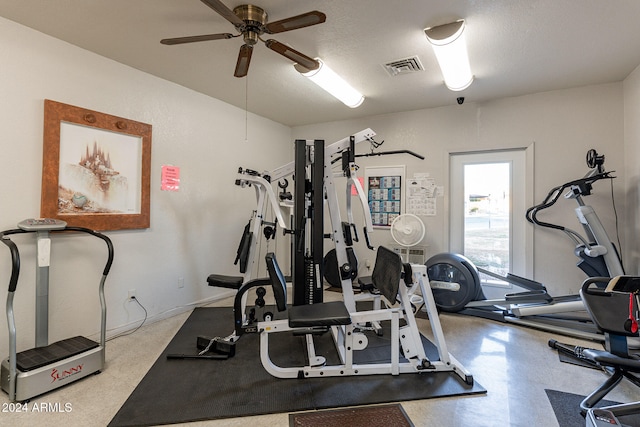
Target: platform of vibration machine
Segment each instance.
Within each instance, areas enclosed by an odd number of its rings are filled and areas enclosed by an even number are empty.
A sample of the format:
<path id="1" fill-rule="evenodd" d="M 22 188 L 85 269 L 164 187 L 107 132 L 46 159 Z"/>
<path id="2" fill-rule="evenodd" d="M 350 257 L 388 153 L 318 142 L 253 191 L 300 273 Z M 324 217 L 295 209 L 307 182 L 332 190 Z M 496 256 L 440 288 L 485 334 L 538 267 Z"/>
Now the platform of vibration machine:
<path id="1" fill-rule="evenodd" d="M 15 395 L 15 401 L 24 401 L 41 394 L 55 389 L 65 384 L 70 383 L 94 373 L 98 373 L 103 369 L 104 347 L 93 341 L 82 336 L 78 336 L 53 343 L 47 346 L 30 349 L 17 354 L 17 377 Z M 8 393 L 9 387 L 9 360 L 5 359 L 2 363 L 0 371 L 2 377 L 0 382 L 3 390 Z"/>

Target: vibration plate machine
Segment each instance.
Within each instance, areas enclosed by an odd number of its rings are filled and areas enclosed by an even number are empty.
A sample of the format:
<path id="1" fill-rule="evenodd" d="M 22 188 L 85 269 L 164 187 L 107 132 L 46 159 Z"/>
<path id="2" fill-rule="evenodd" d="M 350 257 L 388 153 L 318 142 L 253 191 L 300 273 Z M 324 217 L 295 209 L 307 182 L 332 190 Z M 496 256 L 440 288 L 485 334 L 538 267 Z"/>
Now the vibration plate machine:
<path id="1" fill-rule="evenodd" d="M 28 219 L 19 223 L 17 228 L 0 232 L 0 240 L 9 247 L 11 254 L 12 266 L 6 305 L 6 313 L 9 332 L 9 357 L 3 360 L 1 366 L 1 389 L 8 393 L 10 401 L 24 401 L 80 379 L 94 373 L 100 372 L 105 367 L 106 316 L 106 305 L 104 293 L 104 284 L 113 260 L 113 244 L 107 236 L 92 230 L 80 227 L 67 226 L 66 222 L 56 219 Z M 103 240 L 107 244 L 108 258 L 98 288 L 101 311 L 101 327 L 99 343 L 82 336 L 77 336 L 48 344 L 49 290 L 49 272 L 51 248 L 51 233 L 64 232 L 85 233 Z M 20 271 L 20 257 L 18 247 L 8 236 L 33 232 L 36 237 L 36 257 L 35 348 L 16 353 L 16 328 L 13 303 Z"/>

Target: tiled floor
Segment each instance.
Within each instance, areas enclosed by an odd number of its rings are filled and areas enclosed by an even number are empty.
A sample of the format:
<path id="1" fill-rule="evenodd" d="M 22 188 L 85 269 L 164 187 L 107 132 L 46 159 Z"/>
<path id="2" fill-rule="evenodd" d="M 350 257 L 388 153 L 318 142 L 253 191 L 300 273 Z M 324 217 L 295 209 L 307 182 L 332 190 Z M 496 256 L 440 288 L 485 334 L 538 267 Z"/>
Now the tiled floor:
<path id="1" fill-rule="evenodd" d="M 449 350 L 473 375 L 475 380 L 489 391 L 486 395 L 401 402 L 404 409 L 416 426 L 558 426 L 557 422 L 544 390 L 551 389 L 585 395 L 604 381 L 605 376 L 602 372 L 559 362 L 556 352 L 546 345 L 549 338 L 592 347 L 596 344 L 526 328 L 471 317 L 443 314 L 441 319 Z M 89 377 L 71 385 L 34 399 L 29 403 L 27 412 L 17 412 L 9 405 L 6 393 L 0 393 L 0 426 L 106 426 L 189 315 L 185 313 L 144 327 L 133 334 L 109 341 L 107 345 L 107 367 L 101 374 Z M 188 426 L 288 426 L 288 414 L 269 415 L 192 423 Z M 629 384 L 624 384 L 607 398 L 622 401 L 640 400 L 640 393 Z M 34 405 L 46 403 L 50 409 L 61 409 L 53 412 L 33 412 Z M 419 319 L 420 330 L 429 331 L 428 321 Z M 231 299 L 218 302 L 214 305 L 231 305 Z"/>

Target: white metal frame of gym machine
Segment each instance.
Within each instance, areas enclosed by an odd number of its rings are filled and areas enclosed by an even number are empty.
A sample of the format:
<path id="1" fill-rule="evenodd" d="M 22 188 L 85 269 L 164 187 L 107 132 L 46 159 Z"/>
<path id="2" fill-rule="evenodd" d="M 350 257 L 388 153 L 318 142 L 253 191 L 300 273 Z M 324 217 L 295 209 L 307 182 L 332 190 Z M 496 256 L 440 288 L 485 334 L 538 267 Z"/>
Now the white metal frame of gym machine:
<path id="1" fill-rule="evenodd" d="M 260 356 L 263 367 L 272 375 L 279 378 L 297 378 L 374 375 L 394 375 L 415 373 L 453 372 L 469 385 L 473 385 L 473 377 L 448 351 L 432 294 L 422 280 L 419 284 L 424 296 L 424 300 L 439 356 L 438 360 L 429 360 L 425 352 L 424 347 L 411 306 L 410 298 L 405 280 L 400 279 L 398 289 L 399 305 L 383 296 L 377 296 L 383 299 L 385 308 L 352 312 L 348 312 L 351 322 L 346 325 L 333 325 L 329 328 L 341 362 L 327 366 L 325 357 L 316 354 L 312 333 L 306 333 L 307 355 L 308 365 L 282 367 L 275 364 L 271 359 L 269 353 L 269 335 L 275 333 L 305 331 L 309 328 L 290 327 L 289 319 L 261 322 L 257 325 L 260 332 Z M 354 355 L 356 351 L 366 350 L 369 342 L 366 334 L 361 331 L 362 325 L 390 321 L 390 350 L 388 362 L 357 363 Z M 400 320 L 405 320 L 406 326 L 400 326 Z M 377 249 L 392 252 L 384 247 Z M 399 359 L 402 353 L 404 360 Z"/>
<path id="2" fill-rule="evenodd" d="M 363 232 L 369 249 L 374 250 L 370 243 L 370 237 L 374 230 L 366 194 L 357 176 L 357 167 L 352 158 L 346 167 L 336 172 L 329 161 L 323 163 L 324 191 L 332 228 L 331 238 L 335 246 L 342 290 L 347 308 L 351 311 L 356 311 L 356 297 L 354 293 L 350 276 L 350 262 L 347 251 L 348 246 L 343 231 L 336 179 L 346 177 L 346 210 L 349 224 L 354 224 L 351 189 L 355 187 L 362 210 L 364 223 Z M 266 210 L 270 207 L 275 217 L 275 221 L 284 230 L 288 229 L 285 219 L 289 213 L 282 210 L 292 211 L 293 202 L 279 200 L 272 187 L 273 183 L 295 174 L 296 160 L 268 172 L 262 173 L 240 168 L 236 180 L 236 186 L 255 188 L 257 206 L 253 216 L 250 230 L 254 237 L 247 258 L 247 269 L 243 277 L 243 283 L 247 283 L 251 278 L 259 260 L 255 256 L 258 251 L 260 231 L 265 222 Z M 324 159 L 331 159 L 349 150 L 353 151 L 356 144 L 373 140 L 377 133 L 368 128 L 348 137 L 344 138 L 324 148 Z M 414 264 L 414 275 L 421 280 L 426 276 L 426 267 Z M 297 164 L 307 166 L 307 159 L 300 159 Z M 406 153 L 406 150 L 397 150 L 388 154 Z M 305 145 L 312 147 L 313 141 L 307 141 Z M 319 284 L 316 289 L 321 289 Z"/>
<path id="3" fill-rule="evenodd" d="M 474 378 L 448 351 L 436 307 L 426 274 L 426 267 L 422 266 L 413 276 L 419 279 L 417 285 L 421 290 L 440 360 L 431 361 L 427 358 L 412 308 L 408 289 L 405 280 L 400 280 L 397 297 L 399 304 L 384 298 L 385 308 L 381 308 L 379 295 L 370 295 L 363 297 L 374 300 L 374 310 L 357 311 L 351 278 L 348 269 L 339 267 L 342 287 L 344 304 L 352 320 L 352 325 L 331 326 L 331 332 L 342 363 L 326 367 L 326 359 L 316 354 L 312 333 L 305 334 L 309 365 L 301 367 L 278 367 L 269 358 L 268 335 L 272 333 L 301 330 L 288 326 L 288 320 L 271 320 L 258 323 L 257 329 L 260 333 L 261 361 L 266 370 L 276 377 L 291 378 L 301 376 L 309 377 L 440 372 L 453 372 L 470 385 Z M 292 245 L 293 275 L 293 305 L 322 304 L 322 242 L 324 238 L 323 217 L 324 204 L 326 200 L 330 216 L 332 238 L 336 247 L 337 266 L 349 266 L 335 182 L 337 176 L 347 176 L 347 210 L 352 224 L 350 187 L 354 184 L 365 215 L 365 235 L 373 230 L 367 199 L 355 173 L 355 164 L 351 161 L 348 170 L 334 175 L 329 159 L 335 154 L 353 147 L 356 143 L 373 138 L 375 134 L 371 129 L 367 129 L 355 135 L 325 147 L 323 140 L 308 141 L 296 140 L 296 161 L 271 174 L 271 178 L 279 178 L 293 169 L 296 181 L 294 203 L 294 236 Z M 369 323 L 373 324 L 386 320 L 391 321 L 391 349 L 390 362 L 361 365 L 354 363 L 353 351 L 364 350 L 368 342 L 365 335 L 357 329 Z M 400 347 L 405 356 L 407 361 L 400 361 Z M 399 327 L 401 318 L 407 325 Z"/>
<path id="4" fill-rule="evenodd" d="M 259 238 L 261 229 L 264 225 L 267 209 L 270 208 L 274 215 L 276 223 L 284 230 L 289 229 L 285 219 L 293 208 L 293 202 L 279 200 L 271 184 L 295 174 L 296 161 L 292 161 L 271 171 L 260 174 L 254 171 L 240 168 L 236 180 L 236 185 L 243 187 L 253 187 L 255 191 L 257 206 L 254 212 L 250 229 L 253 237 L 247 258 L 247 269 L 243 277 L 243 284 L 251 280 L 253 273 L 257 268 L 257 261 L 256 256 L 260 242 Z M 324 167 L 324 176 L 330 176 L 330 180 L 325 180 L 332 223 L 339 229 L 341 222 L 334 177 L 330 163 Z M 349 148 L 352 138 L 355 144 L 368 140 L 376 135 L 374 131 L 367 128 L 350 137 L 344 138 L 330 145 L 325 148 L 325 157 L 328 158 Z M 364 212 L 369 213 L 367 199 L 361 184 L 354 174 L 347 183 L 347 188 L 349 192 L 351 182 L 357 188 L 360 201 L 363 207 Z M 355 311 L 354 295 L 351 282 L 348 278 L 343 278 L 342 287 L 345 294 L 345 303 Z M 338 265 L 349 265 L 345 244 L 342 238 L 335 242 L 338 259 Z M 371 234 L 373 228 L 370 215 L 365 215 L 365 233 Z M 350 195 L 347 199 L 347 209 L 349 220 L 353 222 L 351 206 L 351 198 Z M 244 295 L 242 307 L 246 306 L 246 294 Z M 301 163 L 306 166 L 306 159 Z M 313 140 L 307 143 L 312 144 Z"/>
<path id="5" fill-rule="evenodd" d="M 6 313 L 9 332 L 9 357 L 1 362 L 1 386 L 11 401 L 23 401 L 68 384 L 104 369 L 105 363 L 106 323 L 106 302 L 104 292 L 105 282 L 113 261 L 113 245 L 108 237 L 98 232 L 81 227 L 66 226 L 66 222 L 55 219 L 27 219 L 19 223 L 18 228 L 0 232 L 0 241 L 9 247 L 12 260 L 12 268 L 6 305 Z M 100 315 L 101 321 L 100 342 L 96 343 L 88 338 L 78 336 L 48 344 L 49 271 L 51 246 L 50 231 L 61 232 L 65 231 L 86 233 L 103 240 L 107 244 L 108 256 L 98 288 L 101 311 Z M 17 288 L 20 268 L 20 259 L 18 247 L 8 236 L 25 233 L 36 233 L 36 258 L 35 347 L 17 354 L 16 333 L 16 325 L 13 306 L 14 296 Z"/>

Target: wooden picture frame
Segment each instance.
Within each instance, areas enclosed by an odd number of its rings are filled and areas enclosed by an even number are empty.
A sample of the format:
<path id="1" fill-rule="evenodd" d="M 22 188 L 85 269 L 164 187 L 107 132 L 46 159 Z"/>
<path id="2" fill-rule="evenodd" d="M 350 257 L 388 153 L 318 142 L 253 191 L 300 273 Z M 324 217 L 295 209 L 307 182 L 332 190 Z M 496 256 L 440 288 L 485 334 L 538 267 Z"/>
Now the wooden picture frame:
<path id="1" fill-rule="evenodd" d="M 148 228 L 150 224 L 150 178 L 152 126 L 147 124 L 45 99 L 44 106 L 43 167 L 42 182 L 41 217 L 65 220 L 69 225 L 84 227 L 97 231 Z"/>

